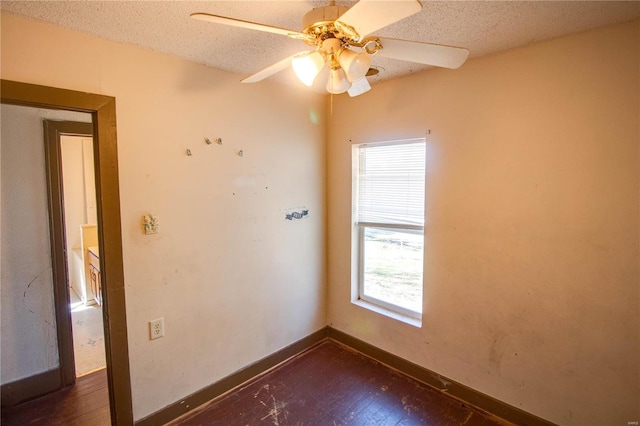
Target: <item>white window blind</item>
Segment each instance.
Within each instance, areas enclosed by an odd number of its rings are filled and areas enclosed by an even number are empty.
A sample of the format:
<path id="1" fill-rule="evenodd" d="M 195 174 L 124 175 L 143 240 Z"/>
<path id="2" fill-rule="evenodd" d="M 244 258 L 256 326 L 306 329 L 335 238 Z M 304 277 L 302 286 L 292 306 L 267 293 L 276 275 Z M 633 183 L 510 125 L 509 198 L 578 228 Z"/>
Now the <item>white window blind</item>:
<path id="1" fill-rule="evenodd" d="M 424 226 L 424 193 L 426 145 L 424 141 L 411 143 L 378 145 L 372 144 L 359 146 L 359 159 L 357 217 L 358 223 L 378 223 L 400 225 Z"/>

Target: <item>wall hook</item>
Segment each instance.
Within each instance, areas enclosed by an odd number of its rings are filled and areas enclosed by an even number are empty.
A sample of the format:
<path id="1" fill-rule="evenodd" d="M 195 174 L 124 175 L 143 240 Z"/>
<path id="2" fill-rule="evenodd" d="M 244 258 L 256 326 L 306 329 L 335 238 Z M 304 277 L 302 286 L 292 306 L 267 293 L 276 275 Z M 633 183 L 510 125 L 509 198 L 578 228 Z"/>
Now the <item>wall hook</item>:
<path id="1" fill-rule="evenodd" d="M 206 144 L 211 145 L 213 143 L 210 138 L 205 137 L 204 141 L 205 139 Z M 217 144 L 222 145 L 222 140 L 221 138 L 217 138 L 214 140 Z"/>
<path id="2" fill-rule="evenodd" d="M 243 157 L 244 153 L 243 154 L 243 150 L 241 150 L 237 152 L 237 155 L 241 157 Z"/>
<path id="3" fill-rule="evenodd" d="M 192 151 L 189 149 L 186 150 L 186 155 L 188 156 L 192 156 Z"/>

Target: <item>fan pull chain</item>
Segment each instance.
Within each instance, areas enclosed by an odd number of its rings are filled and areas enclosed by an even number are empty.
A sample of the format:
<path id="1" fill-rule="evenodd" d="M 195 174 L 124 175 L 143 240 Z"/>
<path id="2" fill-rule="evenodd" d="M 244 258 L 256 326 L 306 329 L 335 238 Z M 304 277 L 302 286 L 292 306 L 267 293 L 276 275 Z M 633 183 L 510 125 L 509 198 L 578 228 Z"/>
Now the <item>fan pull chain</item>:
<path id="1" fill-rule="evenodd" d="M 332 117 L 333 113 L 333 93 L 331 93 L 330 96 L 330 117 Z"/>

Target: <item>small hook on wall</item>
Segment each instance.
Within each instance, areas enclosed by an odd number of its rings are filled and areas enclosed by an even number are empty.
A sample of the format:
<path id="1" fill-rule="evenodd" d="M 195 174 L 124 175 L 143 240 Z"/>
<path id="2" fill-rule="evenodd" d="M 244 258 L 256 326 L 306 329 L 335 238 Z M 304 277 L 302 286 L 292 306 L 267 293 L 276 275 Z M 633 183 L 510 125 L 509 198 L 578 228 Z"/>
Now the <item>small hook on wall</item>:
<path id="1" fill-rule="evenodd" d="M 213 143 L 210 138 L 205 137 L 204 139 L 207 145 L 211 145 Z M 221 138 L 217 138 L 214 140 L 217 144 L 222 145 L 222 140 Z"/>

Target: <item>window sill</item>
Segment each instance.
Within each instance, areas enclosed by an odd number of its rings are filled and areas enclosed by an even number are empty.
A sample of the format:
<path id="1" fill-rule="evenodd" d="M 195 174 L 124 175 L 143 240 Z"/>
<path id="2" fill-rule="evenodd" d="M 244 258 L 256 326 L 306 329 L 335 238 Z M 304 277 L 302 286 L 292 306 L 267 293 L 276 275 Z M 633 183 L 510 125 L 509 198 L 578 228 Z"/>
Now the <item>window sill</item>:
<path id="1" fill-rule="evenodd" d="M 385 316 L 405 323 L 418 328 L 422 328 L 422 320 L 412 317 L 407 316 L 371 303 L 365 301 L 361 299 L 357 299 L 352 301 L 353 304 L 377 313 Z"/>

